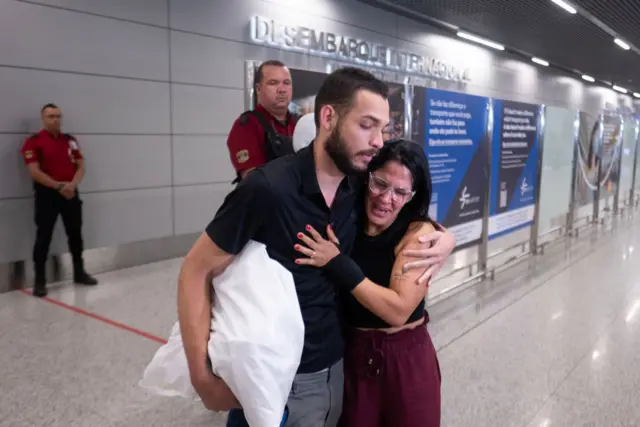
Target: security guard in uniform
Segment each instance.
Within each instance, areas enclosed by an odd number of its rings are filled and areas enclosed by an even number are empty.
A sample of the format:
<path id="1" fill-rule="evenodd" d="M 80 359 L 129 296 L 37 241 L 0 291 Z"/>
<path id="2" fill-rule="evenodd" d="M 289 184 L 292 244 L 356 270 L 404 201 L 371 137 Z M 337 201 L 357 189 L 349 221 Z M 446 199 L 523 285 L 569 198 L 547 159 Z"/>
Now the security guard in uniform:
<path id="1" fill-rule="evenodd" d="M 41 111 L 43 129 L 26 140 L 21 152 L 33 182 L 35 198 L 36 239 L 33 252 L 33 258 L 35 269 L 35 283 L 33 291 L 34 296 L 43 297 L 47 295 L 46 284 L 46 262 L 55 224 L 60 214 L 68 239 L 68 244 L 73 262 L 74 282 L 83 285 L 97 285 L 97 280 L 85 271 L 83 262 L 82 215 L 82 205 L 77 188 L 85 173 L 84 160 L 77 142 L 73 136 L 61 133 L 62 112 L 55 104 L 46 104 Z"/>
<path id="2" fill-rule="evenodd" d="M 236 182 L 240 181 L 248 172 L 274 159 L 294 152 L 292 143 L 292 139 L 297 117 L 291 114 L 288 109 L 293 96 L 291 75 L 285 64 L 276 60 L 270 60 L 262 63 L 256 71 L 255 82 L 255 87 L 257 98 L 257 107 L 253 110 L 244 112 L 236 119 L 228 136 L 227 143 L 231 161 L 237 173 Z"/>

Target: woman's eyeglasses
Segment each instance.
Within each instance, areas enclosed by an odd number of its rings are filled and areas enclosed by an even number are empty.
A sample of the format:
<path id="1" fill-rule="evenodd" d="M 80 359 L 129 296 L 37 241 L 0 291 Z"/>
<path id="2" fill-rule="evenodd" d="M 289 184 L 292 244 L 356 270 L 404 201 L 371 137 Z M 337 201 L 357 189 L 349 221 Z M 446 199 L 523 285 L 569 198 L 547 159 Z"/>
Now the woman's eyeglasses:
<path id="1" fill-rule="evenodd" d="M 411 199 L 414 195 L 416 191 L 412 191 L 402 188 L 397 188 L 393 187 L 387 182 L 383 179 L 375 176 L 371 173 L 369 173 L 369 188 L 373 195 L 378 196 L 385 194 L 389 191 L 391 191 L 391 197 L 393 201 L 403 203 Z"/>

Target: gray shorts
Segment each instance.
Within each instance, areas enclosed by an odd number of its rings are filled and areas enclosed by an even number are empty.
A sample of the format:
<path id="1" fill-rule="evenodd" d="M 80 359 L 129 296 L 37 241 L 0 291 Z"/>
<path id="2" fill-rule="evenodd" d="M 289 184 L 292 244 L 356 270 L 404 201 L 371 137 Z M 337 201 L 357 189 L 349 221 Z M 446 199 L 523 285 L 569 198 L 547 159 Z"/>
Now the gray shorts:
<path id="1" fill-rule="evenodd" d="M 342 411 L 344 374 L 342 359 L 329 368 L 319 372 L 300 374 L 295 376 L 291 392 L 287 404 L 290 413 L 285 427 L 336 427 Z"/>

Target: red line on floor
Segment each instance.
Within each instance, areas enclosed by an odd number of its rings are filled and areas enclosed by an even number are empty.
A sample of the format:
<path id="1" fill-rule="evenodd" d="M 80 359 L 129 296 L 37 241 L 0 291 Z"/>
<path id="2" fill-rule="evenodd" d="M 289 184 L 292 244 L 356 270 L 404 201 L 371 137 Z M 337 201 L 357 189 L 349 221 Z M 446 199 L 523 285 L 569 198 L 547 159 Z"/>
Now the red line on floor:
<path id="1" fill-rule="evenodd" d="M 130 326 L 115 321 L 91 312 L 85 310 L 75 306 L 69 305 L 60 301 L 52 299 L 48 297 L 39 298 L 44 301 L 78 314 L 88 317 L 106 324 L 132 333 L 161 344 L 166 344 L 166 340 Z M 24 289 L 20 289 L 19 291 L 33 298 L 31 291 Z"/>

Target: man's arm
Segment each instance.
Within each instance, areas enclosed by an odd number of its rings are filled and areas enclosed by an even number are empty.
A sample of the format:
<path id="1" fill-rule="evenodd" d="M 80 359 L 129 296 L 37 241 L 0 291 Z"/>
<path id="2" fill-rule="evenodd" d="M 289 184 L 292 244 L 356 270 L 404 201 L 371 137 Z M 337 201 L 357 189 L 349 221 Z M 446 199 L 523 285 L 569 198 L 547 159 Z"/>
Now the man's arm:
<path id="1" fill-rule="evenodd" d="M 41 170 L 38 156 L 39 154 L 37 136 L 33 136 L 26 139 L 21 150 L 22 157 L 27 167 L 30 176 L 32 180 L 46 187 L 57 189 L 62 184 L 51 178 L 48 174 L 47 174 Z"/>
<path id="2" fill-rule="evenodd" d="M 233 261 L 233 255 L 226 253 L 217 246 L 206 233 L 203 233 L 186 256 L 179 276 L 178 287 L 178 316 L 183 343 L 188 364 L 191 381 L 207 408 L 213 410 L 224 410 L 237 406 L 235 398 L 222 382 L 213 375 L 207 364 L 208 356 L 207 347 L 210 333 L 211 317 L 211 278 L 221 273 Z"/>
<path id="3" fill-rule="evenodd" d="M 42 185 L 53 189 L 57 189 L 64 184 L 58 182 L 42 171 L 38 162 L 32 162 L 27 164 L 27 168 L 31 178 L 36 182 Z"/>
<path id="4" fill-rule="evenodd" d="M 221 274 L 248 242 L 258 234 L 269 211 L 269 188 L 263 175 L 257 170 L 238 185 L 225 199 L 214 218 L 186 256 L 180 273 L 178 287 L 178 316 L 192 384 L 208 409 L 219 411 L 237 407 L 237 402 L 222 380 L 218 379 L 208 367 L 207 345 L 209 340 L 211 324 L 211 278 Z"/>
<path id="5" fill-rule="evenodd" d="M 75 190 L 78 187 L 85 175 L 85 164 L 84 159 L 81 158 L 76 160 L 76 172 L 73 179 L 70 183 Z"/>
<path id="6" fill-rule="evenodd" d="M 78 144 L 77 140 L 71 135 L 65 134 L 69 139 L 69 143 L 71 150 L 71 155 L 76 166 L 76 171 L 73 178 L 71 182 L 68 183 L 68 188 L 63 189 L 62 192 L 67 196 L 73 197 L 77 188 L 81 182 L 84 177 L 85 173 L 85 166 L 84 157 L 82 153 Z"/>
<path id="7" fill-rule="evenodd" d="M 404 270 L 421 269 L 425 272 L 418 278 L 418 282 L 424 284 L 437 274 L 441 270 L 450 254 L 452 253 L 456 246 L 456 239 L 454 235 L 440 224 L 434 223 L 436 230 L 429 233 L 423 233 L 417 237 L 417 242 L 425 244 L 421 246 L 412 245 L 407 247 L 406 251 L 402 248 L 403 254 L 406 258 L 406 262 L 404 266 Z M 410 261 L 412 257 L 415 261 Z"/>
<path id="8" fill-rule="evenodd" d="M 264 132 L 257 121 L 248 115 L 243 115 L 234 122 L 227 139 L 227 144 L 231 161 L 235 169 L 241 176 L 244 179 L 250 171 L 266 163 Z"/>

